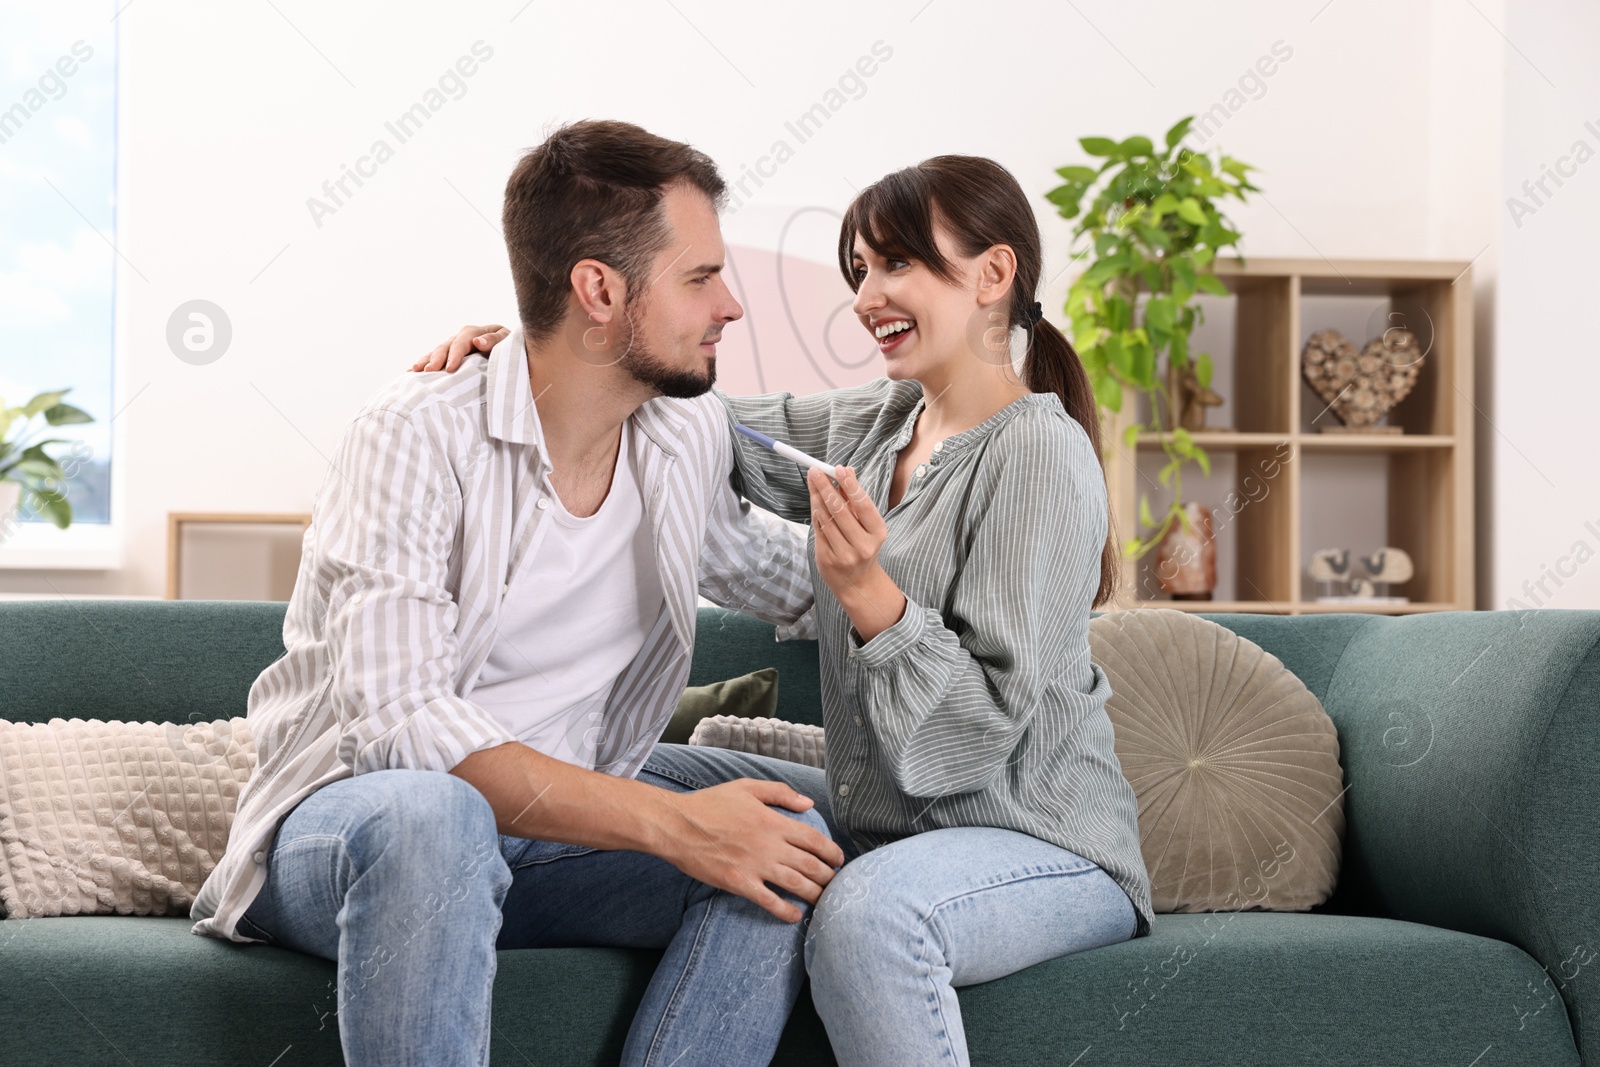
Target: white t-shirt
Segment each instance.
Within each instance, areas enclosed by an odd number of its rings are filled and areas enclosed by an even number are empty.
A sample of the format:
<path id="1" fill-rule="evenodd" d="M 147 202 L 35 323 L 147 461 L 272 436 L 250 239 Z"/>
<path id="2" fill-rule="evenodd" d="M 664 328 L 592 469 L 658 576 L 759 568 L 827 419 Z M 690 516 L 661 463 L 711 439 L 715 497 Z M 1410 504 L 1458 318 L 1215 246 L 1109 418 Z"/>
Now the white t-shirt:
<path id="1" fill-rule="evenodd" d="M 496 639 L 469 698 L 502 722 L 522 742 L 549 756 L 592 770 L 606 706 L 617 679 L 640 650 L 665 606 L 653 539 L 632 457 L 632 420 L 624 423 L 612 484 L 597 513 L 577 519 L 563 507 L 547 476 L 541 494 L 547 514 L 539 523 L 535 541 L 503 598 Z"/>

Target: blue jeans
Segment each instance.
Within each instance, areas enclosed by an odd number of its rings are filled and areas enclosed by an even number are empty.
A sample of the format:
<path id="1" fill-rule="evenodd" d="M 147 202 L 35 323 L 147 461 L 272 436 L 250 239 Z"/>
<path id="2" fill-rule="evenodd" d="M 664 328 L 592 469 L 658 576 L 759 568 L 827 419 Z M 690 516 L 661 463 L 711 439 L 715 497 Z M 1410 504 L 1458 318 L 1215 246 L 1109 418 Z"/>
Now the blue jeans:
<path id="1" fill-rule="evenodd" d="M 804 948 L 812 995 L 840 1067 L 946 1063 L 966 1067 L 969 1059 L 955 987 L 987 982 L 1055 957 L 1129 940 L 1136 930 L 1136 912 L 1126 892 L 1100 867 L 1069 850 L 1020 832 L 982 826 L 926 831 L 868 851 L 839 870 L 814 907 Z"/>
<path id="2" fill-rule="evenodd" d="M 627 1034 L 622 1063 L 629 1065 L 768 1064 L 803 982 L 804 922 L 786 923 L 738 895 L 710 888 L 653 855 L 500 836 L 488 800 L 464 779 L 440 772 L 385 769 L 334 782 L 303 800 L 283 822 L 266 861 L 267 883 L 239 922 L 244 935 L 337 962 L 337 1021 L 346 1062 L 355 1065 L 480 1065 L 488 1063 L 491 1000 L 497 950 L 565 946 L 622 946 L 666 949 Z M 638 779 L 680 793 L 741 777 L 781 780 L 818 802 L 809 812 L 782 812 L 828 833 L 823 772 L 785 761 L 702 748 L 662 744 Z M 779 891 L 808 913 L 809 905 Z"/>

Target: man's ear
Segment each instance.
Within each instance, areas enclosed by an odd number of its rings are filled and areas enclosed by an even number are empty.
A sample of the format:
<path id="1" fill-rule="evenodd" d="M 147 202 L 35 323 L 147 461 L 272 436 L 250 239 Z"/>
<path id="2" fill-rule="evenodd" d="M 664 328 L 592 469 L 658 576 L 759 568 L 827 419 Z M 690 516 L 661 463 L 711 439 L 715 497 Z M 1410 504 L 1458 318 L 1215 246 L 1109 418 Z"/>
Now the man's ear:
<path id="1" fill-rule="evenodd" d="M 995 244 L 980 256 L 977 263 L 977 298 L 979 303 L 986 306 L 999 303 L 1007 298 L 1015 279 L 1017 262 L 1014 250 L 1008 244 Z"/>
<path id="2" fill-rule="evenodd" d="M 610 266 L 595 259 L 583 259 L 573 266 L 569 279 L 575 299 L 587 319 L 595 325 L 607 325 L 621 316 L 626 294 L 626 284 L 621 275 Z"/>

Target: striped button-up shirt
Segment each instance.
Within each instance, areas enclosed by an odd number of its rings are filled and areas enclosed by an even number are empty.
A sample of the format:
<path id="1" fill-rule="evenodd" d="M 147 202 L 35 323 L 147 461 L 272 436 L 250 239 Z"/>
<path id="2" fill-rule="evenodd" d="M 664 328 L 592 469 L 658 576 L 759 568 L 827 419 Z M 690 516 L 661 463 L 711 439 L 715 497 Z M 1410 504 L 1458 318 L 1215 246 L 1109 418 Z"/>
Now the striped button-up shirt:
<path id="1" fill-rule="evenodd" d="M 864 849 L 937 827 L 986 826 L 1013 829 L 1058 844 L 1098 864 L 1126 891 L 1138 914 L 1136 937 L 1148 934 L 1153 913 L 1148 873 L 1141 854 L 1136 798 L 1115 754 L 1108 677 L 1090 658 L 1088 628 L 1109 523 L 1103 472 L 1089 437 L 1053 393 L 1029 393 L 979 425 L 935 444 L 931 459 L 914 471 L 901 501 L 890 509 L 888 497 L 898 455 L 910 440 L 925 403 L 919 383 L 886 379 L 800 398 L 788 393 L 722 398 L 732 418 L 830 463 L 850 465 L 884 517 L 888 532 L 879 563 L 908 599 L 902 619 L 864 643 L 807 556 L 813 572 L 827 748 L 826 772 L 834 814 Z M 809 522 L 810 502 L 802 468 L 739 436 L 736 478 L 748 499 L 793 521 Z"/>
<path id="2" fill-rule="evenodd" d="M 373 770 L 407 768 L 447 772 L 474 752 L 517 739 L 469 696 L 496 637 L 502 596 L 528 559 L 546 510 L 535 506 L 551 463 L 538 449 L 538 421 L 520 330 L 513 332 L 488 358 L 472 357 L 455 373 L 404 373 L 382 389 L 351 422 L 317 496 L 283 630 L 286 653 L 259 676 L 249 694 L 247 715 L 259 762 L 240 794 L 224 856 L 202 886 L 191 909 L 194 933 L 245 942 L 235 926 L 265 881 L 264 859 L 279 825 L 302 799 L 331 782 Z M 810 633 L 812 593 L 802 536 L 789 525 L 752 508 L 731 489 L 732 449 L 725 411 L 713 394 L 690 400 L 657 398 L 631 415 L 633 452 L 666 600 L 640 651 L 617 679 L 598 734 L 595 769 L 619 776 L 635 776 L 665 728 L 687 681 L 694 642 L 697 595 L 778 624 L 779 640 Z"/>

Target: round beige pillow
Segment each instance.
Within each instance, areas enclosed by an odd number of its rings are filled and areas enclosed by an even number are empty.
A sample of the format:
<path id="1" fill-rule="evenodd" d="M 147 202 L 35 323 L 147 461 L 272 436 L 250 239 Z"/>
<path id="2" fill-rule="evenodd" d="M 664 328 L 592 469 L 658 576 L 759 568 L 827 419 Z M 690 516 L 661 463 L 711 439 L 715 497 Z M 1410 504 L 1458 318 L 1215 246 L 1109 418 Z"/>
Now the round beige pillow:
<path id="1" fill-rule="evenodd" d="M 1219 624 L 1171 609 L 1138 609 L 1098 615 L 1090 624 L 1091 656 L 1107 675 L 1113 691 L 1107 709 L 1115 730 L 1117 756 L 1138 800 L 1142 852 L 1151 880 L 1154 911 L 1167 913 L 1247 910 L 1304 911 L 1327 900 L 1337 881 L 1344 824 L 1342 774 L 1336 728 L 1314 694 L 1274 656 Z"/>

